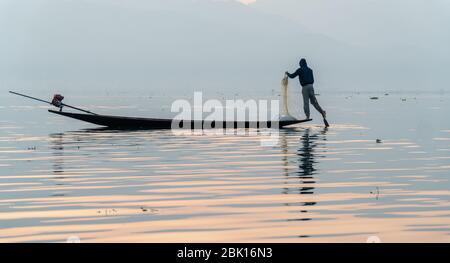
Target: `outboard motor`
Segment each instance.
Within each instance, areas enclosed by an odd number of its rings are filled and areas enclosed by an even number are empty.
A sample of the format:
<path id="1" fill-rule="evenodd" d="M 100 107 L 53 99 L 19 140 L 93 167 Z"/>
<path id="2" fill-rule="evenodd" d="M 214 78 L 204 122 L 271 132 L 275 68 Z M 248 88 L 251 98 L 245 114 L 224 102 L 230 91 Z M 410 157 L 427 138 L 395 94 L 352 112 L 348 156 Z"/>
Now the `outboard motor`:
<path id="1" fill-rule="evenodd" d="M 56 107 L 60 108 L 60 111 L 62 111 L 63 105 L 62 101 L 64 98 L 65 97 L 59 94 L 55 94 L 52 100 L 52 105 L 54 105 Z"/>

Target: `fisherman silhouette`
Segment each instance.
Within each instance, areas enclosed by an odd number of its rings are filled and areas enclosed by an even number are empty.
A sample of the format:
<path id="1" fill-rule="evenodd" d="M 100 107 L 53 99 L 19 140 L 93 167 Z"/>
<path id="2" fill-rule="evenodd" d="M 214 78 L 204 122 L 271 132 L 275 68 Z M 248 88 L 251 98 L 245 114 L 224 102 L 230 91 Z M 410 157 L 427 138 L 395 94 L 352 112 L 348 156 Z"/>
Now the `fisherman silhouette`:
<path id="1" fill-rule="evenodd" d="M 322 116 L 326 127 L 329 127 L 328 121 L 326 119 L 326 111 L 322 109 L 317 100 L 314 90 L 314 78 L 313 69 L 309 68 L 307 64 L 306 59 L 302 58 L 299 63 L 300 67 L 292 75 L 287 71 L 284 73 L 290 78 L 294 78 L 299 77 L 299 80 L 302 87 L 302 91 L 304 111 L 307 119 L 310 119 L 310 109 L 309 105 L 310 101 L 314 107 Z"/>

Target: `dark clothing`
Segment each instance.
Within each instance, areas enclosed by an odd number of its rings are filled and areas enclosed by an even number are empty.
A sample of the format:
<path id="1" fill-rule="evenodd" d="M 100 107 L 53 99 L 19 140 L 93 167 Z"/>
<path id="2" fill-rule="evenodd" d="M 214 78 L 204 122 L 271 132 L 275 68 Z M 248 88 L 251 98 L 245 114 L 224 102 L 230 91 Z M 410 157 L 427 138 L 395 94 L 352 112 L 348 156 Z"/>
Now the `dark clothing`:
<path id="1" fill-rule="evenodd" d="M 314 84 L 314 81 L 313 70 L 306 66 L 303 66 L 298 69 L 292 74 L 287 73 L 287 74 L 289 78 L 296 78 L 298 75 L 300 82 L 301 86 L 303 87 L 307 85 Z"/>
<path id="2" fill-rule="evenodd" d="M 314 106 L 316 110 L 320 112 L 325 120 L 325 112 L 320 106 L 316 98 L 313 85 L 314 83 L 313 69 L 309 68 L 305 59 L 301 59 L 299 64 L 300 68 L 295 71 L 295 73 L 291 74 L 287 72 L 286 73 L 289 78 L 294 78 L 298 76 L 302 87 L 302 93 L 304 104 L 304 111 L 307 119 L 310 119 L 310 110 L 309 106 L 310 102 Z"/>
<path id="3" fill-rule="evenodd" d="M 313 85 L 311 84 L 307 85 L 302 87 L 302 92 L 304 104 L 304 111 L 307 118 L 308 120 L 310 117 L 310 111 L 309 104 L 311 101 L 311 103 L 317 111 L 323 115 L 324 115 L 324 111 L 319 104 L 316 98 Z"/>

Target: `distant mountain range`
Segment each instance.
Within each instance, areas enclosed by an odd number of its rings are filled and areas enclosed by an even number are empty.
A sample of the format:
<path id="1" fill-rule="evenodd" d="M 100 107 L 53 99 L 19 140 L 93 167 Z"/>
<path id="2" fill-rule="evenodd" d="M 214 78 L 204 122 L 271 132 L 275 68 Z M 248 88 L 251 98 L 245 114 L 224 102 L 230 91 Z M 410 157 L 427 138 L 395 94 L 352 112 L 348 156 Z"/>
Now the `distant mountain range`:
<path id="1" fill-rule="evenodd" d="M 219 92 L 227 94 L 271 94 L 272 90 L 279 90 L 279 84 L 285 70 L 295 70 L 300 57 L 305 56 L 316 71 L 318 88 L 325 91 L 408 89 L 412 87 L 438 87 L 444 83 L 449 69 L 442 67 L 450 60 L 444 55 L 437 57 L 438 51 L 428 55 L 426 47 L 404 46 L 400 43 L 389 45 L 361 45 L 335 37 L 322 30 L 314 30 L 293 15 L 302 6 L 286 0 L 272 1 L 260 0 L 249 6 L 233 1 L 189 0 L 131 0 L 127 1 L 87 0 L 68 1 L 54 0 L 42 0 L 24 1 L 7 0 L 0 3 L 0 34 L 5 41 L 0 41 L 0 86 L 3 91 L 11 88 L 41 90 L 58 89 L 64 91 L 112 92 L 182 94 L 190 95 L 196 89 L 212 94 Z M 280 11 L 276 11 L 275 3 L 282 2 Z M 281 16 L 284 11 L 293 13 L 288 16 Z M 298 13 L 308 13 L 307 9 Z"/>

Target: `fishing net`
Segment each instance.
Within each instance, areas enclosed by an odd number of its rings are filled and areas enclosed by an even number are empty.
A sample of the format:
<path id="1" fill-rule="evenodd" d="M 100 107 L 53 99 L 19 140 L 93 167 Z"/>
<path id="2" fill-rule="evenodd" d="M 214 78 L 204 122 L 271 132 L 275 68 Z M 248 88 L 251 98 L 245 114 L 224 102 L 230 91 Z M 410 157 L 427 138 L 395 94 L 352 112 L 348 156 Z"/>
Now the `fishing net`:
<path id="1" fill-rule="evenodd" d="M 283 99 L 282 103 L 281 120 L 291 120 L 296 119 L 290 114 L 289 109 L 289 82 L 288 77 L 289 76 L 285 75 L 281 82 L 282 86 L 282 90 L 281 94 Z"/>

